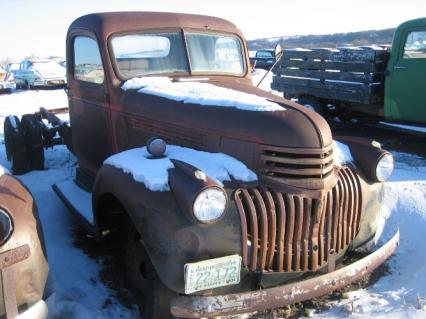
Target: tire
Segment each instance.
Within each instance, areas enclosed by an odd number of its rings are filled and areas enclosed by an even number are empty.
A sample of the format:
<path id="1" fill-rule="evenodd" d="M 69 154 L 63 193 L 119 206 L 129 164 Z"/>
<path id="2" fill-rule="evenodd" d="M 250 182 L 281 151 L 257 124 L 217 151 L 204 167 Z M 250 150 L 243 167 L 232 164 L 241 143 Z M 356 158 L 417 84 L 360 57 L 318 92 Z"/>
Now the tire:
<path id="1" fill-rule="evenodd" d="M 298 104 L 300 104 L 322 115 L 323 115 L 324 111 L 323 107 L 319 101 L 315 98 L 310 96 L 302 96 L 298 98 Z"/>
<path id="2" fill-rule="evenodd" d="M 25 137 L 25 139 L 30 167 L 31 170 L 44 170 L 44 152 L 42 134 L 42 129 L 39 122 L 38 118 L 33 114 L 24 114 L 21 119 L 21 123 Z"/>
<path id="3" fill-rule="evenodd" d="M 25 135 L 21 124 L 19 120 L 16 116 L 11 115 L 5 118 L 4 125 L 4 133 L 6 152 L 7 159 L 12 162 L 12 173 L 16 175 L 24 174 L 30 170 L 30 165 L 28 156 L 27 151 L 27 147 L 25 139 Z"/>
<path id="4" fill-rule="evenodd" d="M 170 312 L 170 299 L 177 294 L 172 291 L 163 285 L 157 274 L 143 245 L 140 240 L 140 236 L 128 217 L 121 228 L 121 235 L 124 246 L 123 253 L 124 251 L 123 261 L 126 280 L 131 289 L 139 302 L 141 317 L 145 319 L 161 319 L 174 318 Z"/>

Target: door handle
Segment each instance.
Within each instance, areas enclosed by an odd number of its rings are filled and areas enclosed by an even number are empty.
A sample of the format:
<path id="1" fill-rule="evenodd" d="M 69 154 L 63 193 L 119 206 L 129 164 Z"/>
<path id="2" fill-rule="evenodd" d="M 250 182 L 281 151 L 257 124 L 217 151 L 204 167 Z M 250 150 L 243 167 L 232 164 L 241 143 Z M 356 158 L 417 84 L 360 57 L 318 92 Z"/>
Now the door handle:
<path id="1" fill-rule="evenodd" d="M 405 66 L 404 66 L 395 66 L 394 69 L 397 70 L 404 70 L 409 68 Z"/>

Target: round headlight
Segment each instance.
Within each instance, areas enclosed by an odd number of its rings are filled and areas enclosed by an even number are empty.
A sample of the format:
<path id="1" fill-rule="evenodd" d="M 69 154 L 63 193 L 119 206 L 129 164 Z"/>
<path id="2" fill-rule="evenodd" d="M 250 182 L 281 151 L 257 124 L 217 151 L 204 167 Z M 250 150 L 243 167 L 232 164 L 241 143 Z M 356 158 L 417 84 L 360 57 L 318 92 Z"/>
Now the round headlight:
<path id="1" fill-rule="evenodd" d="M 194 216 L 199 222 L 204 223 L 211 223 L 219 219 L 224 213 L 227 200 L 225 192 L 221 189 L 217 187 L 209 187 L 200 192 L 197 196 L 194 201 L 193 208 L 193 212 Z"/>
<path id="2" fill-rule="evenodd" d="M 13 229 L 12 221 L 9 215 L 2 209 L 0 209 L 0 245 L 4 244 L 9 238 L 11 236 Z"/>
<path id="3" fill-rule="evenodd" d="M 387 153 L 382 156 L 378 162 L 376 169 L 376 176 L 378 181 L 383 182 L 387 180 L 389 178 L 393 171 L 394 167 L 394 163 L 393 156 L 389 153 Z"/>

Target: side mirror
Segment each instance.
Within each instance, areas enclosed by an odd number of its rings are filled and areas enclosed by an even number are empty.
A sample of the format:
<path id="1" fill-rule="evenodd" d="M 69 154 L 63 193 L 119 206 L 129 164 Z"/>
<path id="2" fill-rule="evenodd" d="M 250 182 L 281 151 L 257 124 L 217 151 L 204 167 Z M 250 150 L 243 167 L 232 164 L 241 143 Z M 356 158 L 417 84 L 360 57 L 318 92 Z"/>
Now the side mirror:
<path id="1" fill-rule="evenodd" d="M 274 53 L 275 57 L 276 57 L 282 53 L 282 48 L 280 44 L 279 43 L 275 46 Z"/>

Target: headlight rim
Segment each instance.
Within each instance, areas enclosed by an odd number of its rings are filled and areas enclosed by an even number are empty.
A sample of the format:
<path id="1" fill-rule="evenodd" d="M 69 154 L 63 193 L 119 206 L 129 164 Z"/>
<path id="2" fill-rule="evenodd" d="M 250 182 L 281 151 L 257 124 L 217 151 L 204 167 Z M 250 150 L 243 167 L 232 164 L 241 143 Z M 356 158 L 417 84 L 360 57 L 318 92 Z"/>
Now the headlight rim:
<path id="1" fill-rule="evenodd" d="M 202 224 L 209 225 L 214 224 L 221 220 L 226 214 L 226 210 L 228 203 L 228 196 L 225 190 L 221 187 L 217 185 L 209 185 L 199 190 L 193 198 L 193 200 L 191 206 L 191 216 L 193 220 L 194 221 L 198 224 Z M 220 191 L 224 196 L 225 201 L 223 210 L 220 215 L 220 216 L 214 219 L 207 221 L 200 220 L 196 215 L 195 210 L 195 205 L 196 201 L 201 194 L 205 191 L 206 191 L 210 189 L 216 189 Z"/>
<path id="2" fill-rule="evenodd" d="M 0 236 L 0 246 L 3 246 L 11 237 L 14 231 L 15 227 L 12 216 L 5 208 L 1 207 L 0 208 L 0 215 L 2 215 L 6 216 L 9 223 L 9 231 L 4 237 Z"/>
<path id="3" fill-rule="evenodd" d="M 389 179 L 392 174 L 394 170 L 394 165 L 395 163 L 393 155 L 389 152 L 384 152 L 378 159 L 376 163 L 375 169 L 374 171 L 376 180 L 381 183 L 385 182 Z M 391 158 L 392 162 L 392 168 L 390 172 L 386 178 L 380 178 L 378 172 L 379 166 L 385 157 L 387 157 Z"/>

